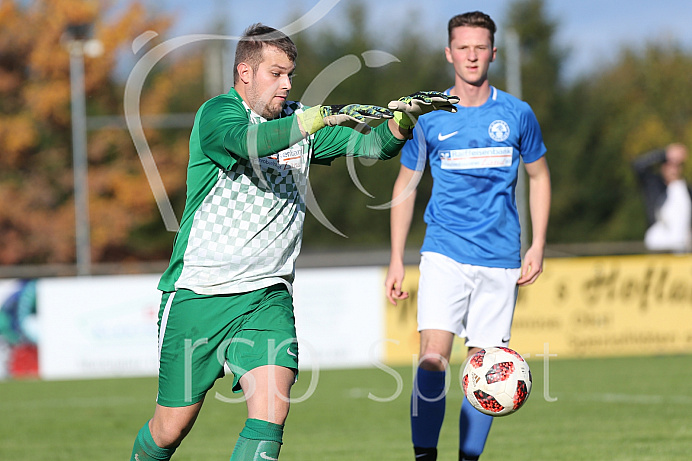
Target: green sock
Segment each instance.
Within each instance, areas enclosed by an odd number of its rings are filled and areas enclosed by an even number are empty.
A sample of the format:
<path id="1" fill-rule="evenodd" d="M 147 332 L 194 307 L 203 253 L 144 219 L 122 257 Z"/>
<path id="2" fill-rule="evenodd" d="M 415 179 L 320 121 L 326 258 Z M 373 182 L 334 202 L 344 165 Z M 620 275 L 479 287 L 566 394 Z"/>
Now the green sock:
<path id="1" fill-rule="evenodd" d="M 131 456 L 130 461 L 169 461 L 175 451 L 175 448 L 170 449 L 158 447 L 155 443 L 149 429 L 149 422 L 147 422 L 140 430 L 135 440 Z"/>
<path id="2" fill-rule="evenodd" d="M 278 460 L 280 450 L 282 442 L 283 430 L 283 426 L 265 421 L 254 419 L 247 419 L 244 427 L 235 446 L 233 453 L 230 459 L 232 461 L 265 461 Z"/>

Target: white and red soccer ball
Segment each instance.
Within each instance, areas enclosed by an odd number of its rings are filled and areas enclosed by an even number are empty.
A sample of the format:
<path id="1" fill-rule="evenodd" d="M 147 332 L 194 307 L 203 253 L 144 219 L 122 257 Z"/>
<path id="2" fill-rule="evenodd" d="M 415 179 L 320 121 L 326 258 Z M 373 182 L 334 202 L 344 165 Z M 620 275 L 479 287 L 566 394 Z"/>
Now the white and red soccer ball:
<path id="1" fill-rule="evenodd" d="M 532 385 L 531 373 L 527 363 L 520 354 L 507 347 L 489 347 L 481 350 L 469 358 L 464 369 L 462 377 L 462 387 L 467 399 L 475 408 L 484 413 L 494 416 L 505 416 L 517 411 L 528 399 Z"/>

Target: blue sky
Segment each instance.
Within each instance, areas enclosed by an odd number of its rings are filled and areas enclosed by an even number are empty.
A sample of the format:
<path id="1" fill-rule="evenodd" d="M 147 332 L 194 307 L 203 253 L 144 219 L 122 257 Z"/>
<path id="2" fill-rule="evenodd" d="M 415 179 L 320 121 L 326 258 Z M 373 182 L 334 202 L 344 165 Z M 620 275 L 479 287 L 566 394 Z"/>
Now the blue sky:
<path id="1" fill-rule="evenodd" d="M 598 71 L 599 66 L 611 62 L 623 46 L 640 47 L 650 41 L 678 43 L 692 53 L 692 0 L 545 0 L 548 13 L 559 25 L 556 37 L 558 44 L 571 50 L 565 71 L 567 77 Z M 239 35 L 245 27 L 254 22 L 260 22 L 279 28 L 287 25 L 299 14 L 303 14 L 317 6 L 321 11 L 313 16 L 313 28 L 338 27 L 350 0 L 255 0 L 251 2 L 234 0 L 202 0 L 196 3 L 185 0 L 143 0 L 149 7 L 166 11 L 177 18 L 172 32 L 174 36 L 199 33 L 212 33 L 215 21 L 226 23 L 226 34 Z M 427 0 L 423 2 L 411 0 L 370 0 L 364 2 L 370 13 L 370 27 L 372 31 L 400 30 L 403 25 L 424 31 L 433 44 L 438 43 L 442 51 L 446 40 L 446 22 L 451 16 L 465 11 L 480 10 L 490 14 L 500 27 L 505 18 L 506 10 L 513 0 Z M 383 48 L 396 37 L 382 36 Z M 501 28 L 497 40 L 503 38 Z"/>

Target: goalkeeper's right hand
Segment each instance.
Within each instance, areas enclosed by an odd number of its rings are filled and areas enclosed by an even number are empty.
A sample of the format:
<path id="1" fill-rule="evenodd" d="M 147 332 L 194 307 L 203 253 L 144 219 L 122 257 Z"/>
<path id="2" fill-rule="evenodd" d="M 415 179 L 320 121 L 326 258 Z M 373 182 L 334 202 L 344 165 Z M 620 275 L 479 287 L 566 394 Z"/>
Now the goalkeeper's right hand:
<path id="1" fill-rule="evenodd" d="M 312 107 L 296 115 L 298 119 L 301 130 L 309 135 L 314 133 L 325 126 L 343 126 L 351 128 L 368 135 L 371 129 L 367 122 L 373 120 L 388 119 L 393 117 L 393 113 L 389 110 L 385 108 L 372 105 L 351 104 L 349 105 L 324 105 Z"/>
<path id="2" fill-rule="evenodd" d="M 459 102 L 459 97 L 449 95 L 436 91 L 420 91 L 407 96 L 405 96 L 388 104 L 388 108 L 396 112 L 394 119 L 401 128 L 409 130 L 417 123 L 419 117 L 434 110 L 444 110 L 450 112 L 457 112 L 455 104 Z"/>

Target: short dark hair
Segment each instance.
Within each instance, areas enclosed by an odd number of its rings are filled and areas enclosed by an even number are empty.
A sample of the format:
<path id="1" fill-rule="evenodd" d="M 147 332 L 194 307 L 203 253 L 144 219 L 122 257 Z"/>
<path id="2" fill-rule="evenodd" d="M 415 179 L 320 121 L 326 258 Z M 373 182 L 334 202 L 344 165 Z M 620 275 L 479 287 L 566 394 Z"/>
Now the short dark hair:
<path id="1" fill-rule="evenodd" d="M 491 41 L 491 45 L 494 46 L 494 36 L 497 29 L 493 20 L 486 14 L 479 11 L 475 11 L 457 15 L 451 18 L 448 23 L 448 43 L 451 43 L 452 35 L 453 30 L 458 27 L 478 27 L 487 29 L 490 33 Z"/>
<path id="2" fill-rule="evenodd" d="M 237 45 L 235 54 L 234 75 L 234 83 L 238 81 L 239 77 L 237 66 L 242 62 L 246 62 L 255 72 L 262 61 L 263 49 L 268 46 L 272 46 L 284 52 L 291 61 L 295 62 L 297 55 L 297 48 L 293 41 L 286 35 L 282 32 L 278 30 L 260 23 L 257 23 L 250 26 L 244 31 L 243 35 Z"/>

